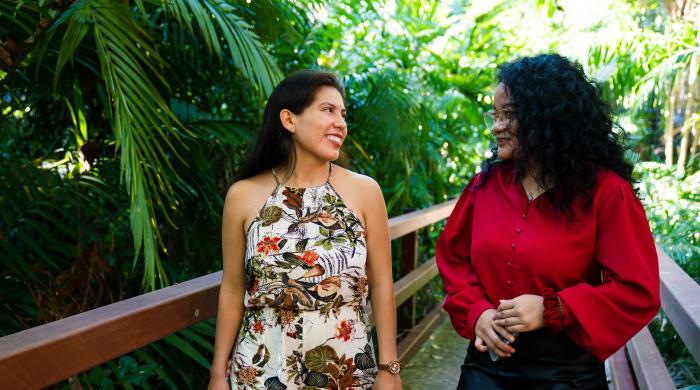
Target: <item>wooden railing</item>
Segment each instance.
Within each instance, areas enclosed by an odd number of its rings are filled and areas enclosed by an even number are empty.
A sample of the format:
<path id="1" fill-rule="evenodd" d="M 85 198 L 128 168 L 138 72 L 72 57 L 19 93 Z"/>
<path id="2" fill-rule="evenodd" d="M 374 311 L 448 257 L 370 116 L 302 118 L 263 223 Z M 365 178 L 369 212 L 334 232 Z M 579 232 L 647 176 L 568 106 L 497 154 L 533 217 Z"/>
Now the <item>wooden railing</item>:
<path id="1" fill-rule="evenodd" d="M 677 265 L 662 249 L 657 246 L 661 284 L 661 297 L 662 309 L 693 357 L 696 363 L 700 364 L 700 286 Z M 644 390 L 663 390 L 676 388 L 657 347 L 648 329 L 644 328 L 622 349 L 615 354 L 609 359 L 614 383 L 618 390 L 634 389 L 638 388 Z"/>
<path id="2" fill-rule="evenodd" d="M 187 327 L 216 315 L 221 272 L 217 272 L 162 289 L 0 338 L 0 389 L 26 389 L 47 387 L 91 368 L 163 338 Z M 393 218 L 389 221 L 392 240 L 401 238 L 403 248 L 417 244 L 416 231 L 446 218 L 454 207 L 455 201 L 449 201 L 442 204 Z M 402 267 L 402 277 L 393 285 L 397 305 L 408 301 L 438 273 L 434 259 L 416 268 L 418 251 L 415 247 L 412 251 L 403 250 Z M 403 362 L 411 358 L 443 317 L 439 307 L 433 310 L 411 330 L 399 345 L 399 357 Z M 410 320 L 415 323 L 416 319 L 414 315 Z M 368 311 L 371 316 L 371 306 Z"/>
<path id="3" fill-rule="evenodd" d="M 196 323 L 216 315 L 221 271 L 163 289 L 0 338 L 0 389 L 39 388 L 53 384 L 162 338 Z M 390 219 L 391 239 L 402 239 L 401 278 L 393 284 L 397 305 L 406 303 L 411 305 L 410 315 L 403 320 L 413 325 L 399 344 L 399 358 L 406 363 L 445 317 L 438 304 L 418 324 L 415 315 L 415 294 L 438 274 L 434 258 L 418 266 L 417 230 L 445 219 L 453 209 L 455 201 L 449 201 L 435 206 Z M 696 361 L 700 363 L 700 287 L 657 246 L 660 267 L 662 308 Z M 608 360 L 613 382 L 617 389 L 675 389 L 673 382 L 648 329 L 644 328 L 623 348 Z"/>

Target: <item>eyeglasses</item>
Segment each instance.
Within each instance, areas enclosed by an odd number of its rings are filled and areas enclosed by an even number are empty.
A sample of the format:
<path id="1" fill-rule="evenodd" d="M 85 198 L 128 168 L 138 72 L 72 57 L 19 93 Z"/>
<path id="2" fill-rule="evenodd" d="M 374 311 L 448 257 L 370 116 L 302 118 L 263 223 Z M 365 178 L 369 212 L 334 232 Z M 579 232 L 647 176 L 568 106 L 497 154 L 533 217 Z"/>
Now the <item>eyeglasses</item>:
<path id="1" fill-rule="evenodd" d="M 497 122 L 502 122 L 505 127 L 509 126 L 515 117 L 515 111 L 507 110 L 501 111 L 497 111 L 495 110 L 482 113 L 483 118 L 486 125 L 488 129 L 492 129 Z"/>

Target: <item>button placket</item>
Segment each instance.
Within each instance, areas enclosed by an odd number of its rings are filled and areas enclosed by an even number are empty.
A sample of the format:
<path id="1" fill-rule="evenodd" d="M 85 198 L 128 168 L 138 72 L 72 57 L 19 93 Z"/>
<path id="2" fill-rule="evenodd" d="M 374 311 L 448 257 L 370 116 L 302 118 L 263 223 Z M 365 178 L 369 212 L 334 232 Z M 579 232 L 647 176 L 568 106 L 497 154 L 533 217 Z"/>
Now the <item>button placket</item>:
<path id="1" fill-rule="evenodd" d="M 514 230 L 515 236 L 511 244 L 511 249 L 513 254 L 513 258 L 506 260 L 505 264 L 509 273 L 514 276 L 513 262 L 515 257 L 515 252 L 518 246 L 517 241 L 522 233 L 522 229 L 521 227 L 525 222 L 516 224 Z M 521 215 L 522 222 L 527 220 L 529 202 L 525 207 L 525 208 Z M 512 288 L 512 280 L 508 279 L 505 283 L 506 283 L 507 287 Z"/>
<path id="2" fill-rule="evenodd" d="M 512 261 L 507 261 L 506 265 L 510 270 L 512 274 Z M 517 247 L 516 243 L 512 241 L 511 246 L 512 250 L 515 251 Z M 512 285 L 512 281 L 510 280 L 506 280 L 506 285 L 509 287 L 513 286 Z"/>

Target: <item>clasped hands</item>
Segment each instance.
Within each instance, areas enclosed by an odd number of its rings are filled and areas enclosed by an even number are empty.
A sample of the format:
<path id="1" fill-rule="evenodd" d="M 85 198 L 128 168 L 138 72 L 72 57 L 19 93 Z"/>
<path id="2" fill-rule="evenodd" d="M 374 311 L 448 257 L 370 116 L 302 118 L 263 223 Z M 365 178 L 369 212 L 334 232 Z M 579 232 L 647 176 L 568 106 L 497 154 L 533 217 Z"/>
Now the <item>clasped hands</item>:
<path id="1" fill-rule="evenodd" d="M 515 351 L 513 347 L 504 343 L 498 335 L 508 340 L 511 344 L 515 338 L 512 334 L 532 331 L 542 328 L 544 324 L 543 314 L 544 308 L 542 295 L 525 294 L 509 300 L 501 300 L 497 309 L 488 309 L 481 314 L 475 325 L 475 348 L 481 352 L 494 351 L 499 357 L 504 358 L 510 357 Z"/>

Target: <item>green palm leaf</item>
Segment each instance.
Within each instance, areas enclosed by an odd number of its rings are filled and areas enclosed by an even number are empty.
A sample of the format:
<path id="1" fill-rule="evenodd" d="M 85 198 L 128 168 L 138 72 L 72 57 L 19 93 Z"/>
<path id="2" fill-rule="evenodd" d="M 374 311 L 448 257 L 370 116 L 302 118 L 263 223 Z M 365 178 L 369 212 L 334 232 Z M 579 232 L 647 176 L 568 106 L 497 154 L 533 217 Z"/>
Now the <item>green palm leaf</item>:
<path id="1" fill-rule="evenodd" d="M 0 317 L 13 319 L 0 322 L 0 334 L 11 333 L 44 321 L 54 320 L 68 314 L 74 314 L 77 307 L 70 302 L 82 301 L 85 296 L 99 301 L 101 293 L 89 286 L 84 286 L 83 291 L 76 294 L 69 286 L 56 286 L 56 281 L 63 275 L 63 281 L 70 277 L 69 267 L 81 264 L 80 258 L 93 265 L 100 261 L 88 256 L 94 240 L 86 237 L 86 230 L 99 231 L 99 215 L 104 206 L 114 207 L 115 202 L 105 190 L 105 184 L 97 178 L 84 175 L 72 175 L 67 166 L 59 164 L 56 168 L 46 169 L 39 168 L 31 161 L 11 157 L 0 164 L 0 251 L 3 255 L 0 259 L 0 276 L 4 286 L 15 285 L 11 294 L 0 294 Z M 80 275 L 88 283 L 95 281 L 90 275 Z"/>
<path id="2" fill-rule="evenodd" d="M 415 94 L 409 88 L 403 77 L 391 71 L 367 75 L 350 80 L 346 84 L 349 91 L 358 91 L 361 100 L 352 103 L 349 111 L 353 113 L 351 119 L 350 146 L 349 154 L 358 166 L 364 167 L 366 173 L 383 183 L 395 183 L 385 190 L 388 209 L 395 210 L 396 205 L 409 206 L 411 194 L 407 189 L 411 187 L 411 178 L 414 173 L 414 168 L 421 163 L 422 154 L 418 153 L 422 129 L 426 123 L 425 112 Z M 369 153 L 359 145 L 372 145 L 373 152 Z"/>
<path id="3" fill-rule="evenodd" d="M 6 37 L 8 33 L 14 30 L 19 30 L 27 35 L 31 35 L 35 30 L 41 8 L 37 1 L 10 2 L 4 1 L 0 3 L 0 36 Z"/>
<path id="4" fill-rule="evenodd" d="M 251 30 L 251 26 L 236 14 L 232 6 L 223 1 L 205 0 L 176 0 L 174 1 L 163 1 L 162 5 L 167 14 L 203 41 L 210 54 L 222 60 L 227 53 L 233 63 L 251 83 L 255 85 L 267 95 L 281 78 L 281 73 L 274 60 L 262 46 L 256 34 Z M 223 46 L 220 41 L 225 42 Z"/>
<path id="5" fill-rule="evenodd" d="M 173 114 L 158 88 L 151 80 L 158 80 L 161 87 L 169 88 L 162 74 L 166 65 L 152 46 L 148 35 L 132 20 L 130 8 L 126 4 L 116 1 L 83 0 L 74 4 L 58 21 L 68 25 L 59 54 L 56 74 L 74 54 L 78 42 L 88 34 L 92 34 L 106 93 L 104 104 L 114 133 L 117 148 L 120 152 L 122 178 L 130 198 L 130 224 L 134 236 L 135 262 L 143 249 L 144 261 L 143 289 L 150 290 L 167 285 L 168 280 L 161 263 L 159 252 L 160 234 L 156 220 L 156 209 L 161 210 L 166 221 L 170 221 L 168 214 L 177 205 L 171 181 L 179 179 L 170 162 L 175 149 L 171 139 L 178 143 L 182 126 Z"/>
<path id="6" fill-rule="evenodd" d="M 150 354 L 146 350 L 147 348 L 133 350 L 133 354 L 142 361 L 154 367 L 153 370 L 158 376 L 169 388 L 174 389 L 178 388 L 172 378 Z"/>

